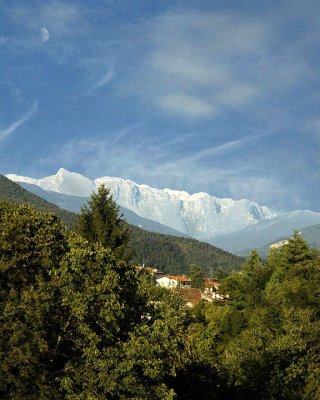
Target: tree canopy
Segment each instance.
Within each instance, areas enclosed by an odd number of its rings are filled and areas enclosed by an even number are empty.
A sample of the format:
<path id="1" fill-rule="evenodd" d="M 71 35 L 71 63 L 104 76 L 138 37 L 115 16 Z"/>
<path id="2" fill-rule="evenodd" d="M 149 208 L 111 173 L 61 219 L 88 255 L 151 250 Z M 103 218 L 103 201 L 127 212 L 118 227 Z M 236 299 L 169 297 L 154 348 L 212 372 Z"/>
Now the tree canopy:
<path id="1" fill-rule="evenodd" d="M 278 250 L 272 249 L 266 261 L 262 262 L 254 250 L 243 267 L 242 272 L 229 275 L 222 281 L 222 290 L 230 295 L 231 299 L 227 306 L 215 305 L 205 305 L 197 314 L 196 321 L 190 327 L 195 358 L 209 364 L 212 369 L 217 369 L 222 375 L 221 398 L 274 400 L 279 399 L 290 399 L 315 400 L 319 398 L 320 390 L 319 378 L 320 364 L 319 338 L 320 334 L 320 262 L 319 253 L 309 248 L 299 234 L 295 233 L 285 246 Z"/>
<path id="2" fill-rule="evenodd" d="M 167 385 L 168 378 L 173 377 L 181 362 L 183 345 L 183 319 L 181 309 L 183 303 L 177 295 L 152 286 L 146 276 L 132 265 L 115 258 L 110 249 L 102 247 L 100 243 L 91 244 L 76 234 L 66 232 L 57 217 L 37 212 L 29 206 L 11 206 L 0 203 L 0 288 L 0 392 L 12 399 L 134 399 L 172 399 L 175 391 Z"/>

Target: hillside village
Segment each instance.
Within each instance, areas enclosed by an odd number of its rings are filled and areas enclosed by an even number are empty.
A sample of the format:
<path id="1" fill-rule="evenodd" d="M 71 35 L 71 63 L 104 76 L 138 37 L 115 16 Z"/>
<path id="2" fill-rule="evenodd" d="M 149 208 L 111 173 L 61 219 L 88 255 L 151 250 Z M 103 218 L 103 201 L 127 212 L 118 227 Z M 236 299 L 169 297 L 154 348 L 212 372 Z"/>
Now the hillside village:
<path id="1" fill-rule="evenodd" d="M 185 275 L 174 275 L 166 274 L 158 269 L 144 266 L 140 267 L 140 268 L 145 270 L 153 276 L 157 286 L 171 290 L 175 290 L 179 292 L 185 300 L 188 307 L 193 307 L 201 301 L 203 300 L 209 302 L 218 301 L 223 302 L 230 299 L 230 295 L 220 293 L 219 289 L 220 287 L 220 282 L 218 278 L 210 278 L 204 277 L 201 283 L 197 282 L 197 287 L 194 287 L 192 280 Z"/>

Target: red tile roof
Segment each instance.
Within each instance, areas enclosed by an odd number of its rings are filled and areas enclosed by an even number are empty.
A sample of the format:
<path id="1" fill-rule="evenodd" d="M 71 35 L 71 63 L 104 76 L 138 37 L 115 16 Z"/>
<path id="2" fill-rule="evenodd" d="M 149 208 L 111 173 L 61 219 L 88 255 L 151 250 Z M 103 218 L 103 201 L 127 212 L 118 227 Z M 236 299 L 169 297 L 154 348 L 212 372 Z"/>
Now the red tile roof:
<path id="1" fill-rule="evenodd" d="M 176 280 L 180 282 L 191 282 L 189 283 L 193 282 L 188 278 L 184 276 L 180 275 L 164 275 L 164 277 L 168 277 L 168 278 Z"/>
<path id="2" fill-rule="evenodd" d="M 180 292 L 183 297 L 187 302 L 187 303 L 191 303 L 193 306 L 202 300 L 201 291 L 200 289 L 194 288 L 182 288 L 181 287 Z"/>

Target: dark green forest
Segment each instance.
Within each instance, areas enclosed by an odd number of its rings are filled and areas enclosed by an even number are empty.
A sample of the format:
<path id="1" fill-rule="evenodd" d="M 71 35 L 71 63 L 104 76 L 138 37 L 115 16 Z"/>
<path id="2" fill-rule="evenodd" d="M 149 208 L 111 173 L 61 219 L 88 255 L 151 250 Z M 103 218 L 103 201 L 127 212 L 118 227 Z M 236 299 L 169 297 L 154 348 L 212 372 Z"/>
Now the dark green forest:
<path id="1" fill-rule="evenodd" d="M 172 274 L 179 273 L 188 274 L 190 265 L 195 264 L 200 266 L 207 276 L 220 275 L 229 272 L 239 270 L 244 260 L 241 258 L 208 244 L 195 240 L 149 232 L 135 226 L 128 225 L 128 228 L 131 232 L 129 241 L 127 244 L 128 252 L 132 257 L 136 261 Z M 76 215 L 70 212 L 61 209 L 24 189 L 19 185 L 0 174 L 0 198 L 12 202 L 20 204 L 32 204 L 38 211 L 52 212 L 60 217 L 69 229 L 74 226 Z"/>
<path id="2" fill-rule="evenodd" d="M 31 205 L 36 209 L 40 211 L 47 212 L 51 212 L 59 216 L 64 223 L 70 228 L 73 226 L 74 222 L 75 214 L 65 210 L 61 209 L 55 205 L 41 198 L 26 190 L 16 183 L 10 180 L 1 174 L 0 175 L 0 199 L 19 204 L 27 204 Z"/>
<path id="3" fill-rule="evenodd" d="M 0 398 L 16 400 L 68 399 L 121 400 L 127 399 L 192 400 L 200 399 L 207 400 L 319 400 L 320 393 L 320 252 L 308 245 L 297 232 L 283 248 L 271 250 L 264 262 L 254 250 L 240 271 L 229 274 L 221 282 L 221 291 L 230 296 L 227 302 L 200 302 L 193 308 L 187 308 L 178 292 L 157 287 L 147 272 L 138 268 L 127 257 L 129 253 L 130 232 L 118 212 L 118 208 L 106 188 L 102 187 L 75 219 L 72 232 L 55 214 L 36 211 L 32 206 L 0 202 Z"/>
<path id="4" fill-rule="evenodd" d="M 146 231 L 137 227 L 131 226 L 132 233 L 129 245 L 135 256 L 138 261 L 155 267 L 168 273 L 177 274 L 189 274 L 189 267 L 193 264 L 199 265 L 203 270 L 206 276 L 210 276 L 223 275 L 232 271 L 239 271 L 244 261 L 244 259 L 208 244 L 191 239 L 158 234 Z"/>

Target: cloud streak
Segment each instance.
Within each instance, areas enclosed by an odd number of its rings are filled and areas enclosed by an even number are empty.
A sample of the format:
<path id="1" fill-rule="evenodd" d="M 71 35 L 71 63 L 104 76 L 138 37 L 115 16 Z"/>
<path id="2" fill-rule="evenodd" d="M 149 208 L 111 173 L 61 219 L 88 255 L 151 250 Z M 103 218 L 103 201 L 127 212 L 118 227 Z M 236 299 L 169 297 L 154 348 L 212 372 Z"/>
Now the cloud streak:
<path id="1" fill-rule="evenodd" d="M 113 80 L 115 76 L 114 69 L 112 68 L 110 68 L 105 75 L 103 75 L 95 84 L 94 83 L 90 89 L 89 88 L 88 94 L 92 94 L 97 90 L 107 85 Z"/>
<path id="2" fill-rule="evenodd" d="M 193 138 L 199 137 L 199 132 L 186 133 L 178 136 L 153 138 L 147 135 L 148 126 L 142 123 L 134 126 L 129 126 L 118 132 L 110 133 L 104 137 L 81 137 L 70 141 L 62 148 L 53 152 L 58 155 L 50 159 L 46 158 L 40 161 L 41 166 L 49 165 L 51 169 L 58 169 L 62 165 L 71 170 L 79 172 L 91 178 L 95 178 L 103 176 L 117 176 L 155 187 L 162 188 L 168 187 L 172 189 L 185 190 L 191 193 L 205 191 L 219 197 L 230 197 L 236 199 L 247 198 L 268 206 L 278 211 L 288 210 L 287 206 L 289 198 L 292 205 L 292 209 L 298 207 L 302 200 L 296 186 L 296 182 L 283 176 L 283 164 L 289 163 L 290 155 L 282 154 L 281 158 L 276 154 L 278 161 L 277 165 L 271 158 L 271 154 L 263 147 L 268 135 L 256 135 L 244 137 L 204 149 L 188 148 L 187 144 Z M 291 159 L 290 164 L 292 169 L 297 170 L 301 169 L 300 165 L 295 166 Z M 260 153 L 257 149 L 257 144 L 264 150 L 264 154 Z M 243 152 L 243 158 L 238 158 L 238 152 Z M 184 157 L 182 152 L 189 152 Z"/>
<path id="3" fill-rule="evenodd" d="M 23 116 L 19 119 L 12 123 L 9 127 L 2 129 L 0 129 L 0 141 L 1 141 L 7 137 L 15 132 L 18 128 L 29 120 L 37 110 L 38 106 L 36 101 L 29 111 Z"/>
<path id="4" fill-rule="evenodd" d="M 193 164 L 199 161 L 207 159 L 211 157 L 221 155 L 228 151 L 232 151 L 233 150 L 238 149 L 243 146 L 248 145 L 252 142 L 259 138 L 266 136 L 267 135 L 256 135 L 254 136 L 242 137 L 242 138 L 224 143 L 220 145 L 209 148 L 204 149 L 199 151 L 192 155 L 181 159 L 185 163 L 191 163 Z"/>
<path id="5" fill-rule="evenodd" d="M 91 177 L 97 177 L 102 175 L 119 176 L 156 186 L 166 186 L 189 190 L 200 190 L 201 187 L 209 190 L 219 182 L 226 188 L 226 181 L 230 178 L 239 177 L 250 169 L 248 164 L 239 163 L 235 160 L 227 166 L 222 167 L 215 163 L 214 156 L 222 155 L 244 145 L 248 148 L 259 136 L 249 137 L 227 142 L 220 145 L 199 151 L 187 150 L 189 141 L 200 134 L 195 132 L 165 138 L 152 138 L 145 133 L 145 125 L 141 123 L 126 128 L 119 132 L 116 132 L 105 137 L 85 138 L 69 141 L 59 152 L 59 157 L 49 160 L 42 160 L 41 163 L 49 163 L 57 168 L 62 165 L 76 170 L 81 163 L 83 173 Z M 188 151 L 190 155 L 182 156 L 180 151 Z M 122 145 L 125 137 L 126 146 Z"/>

